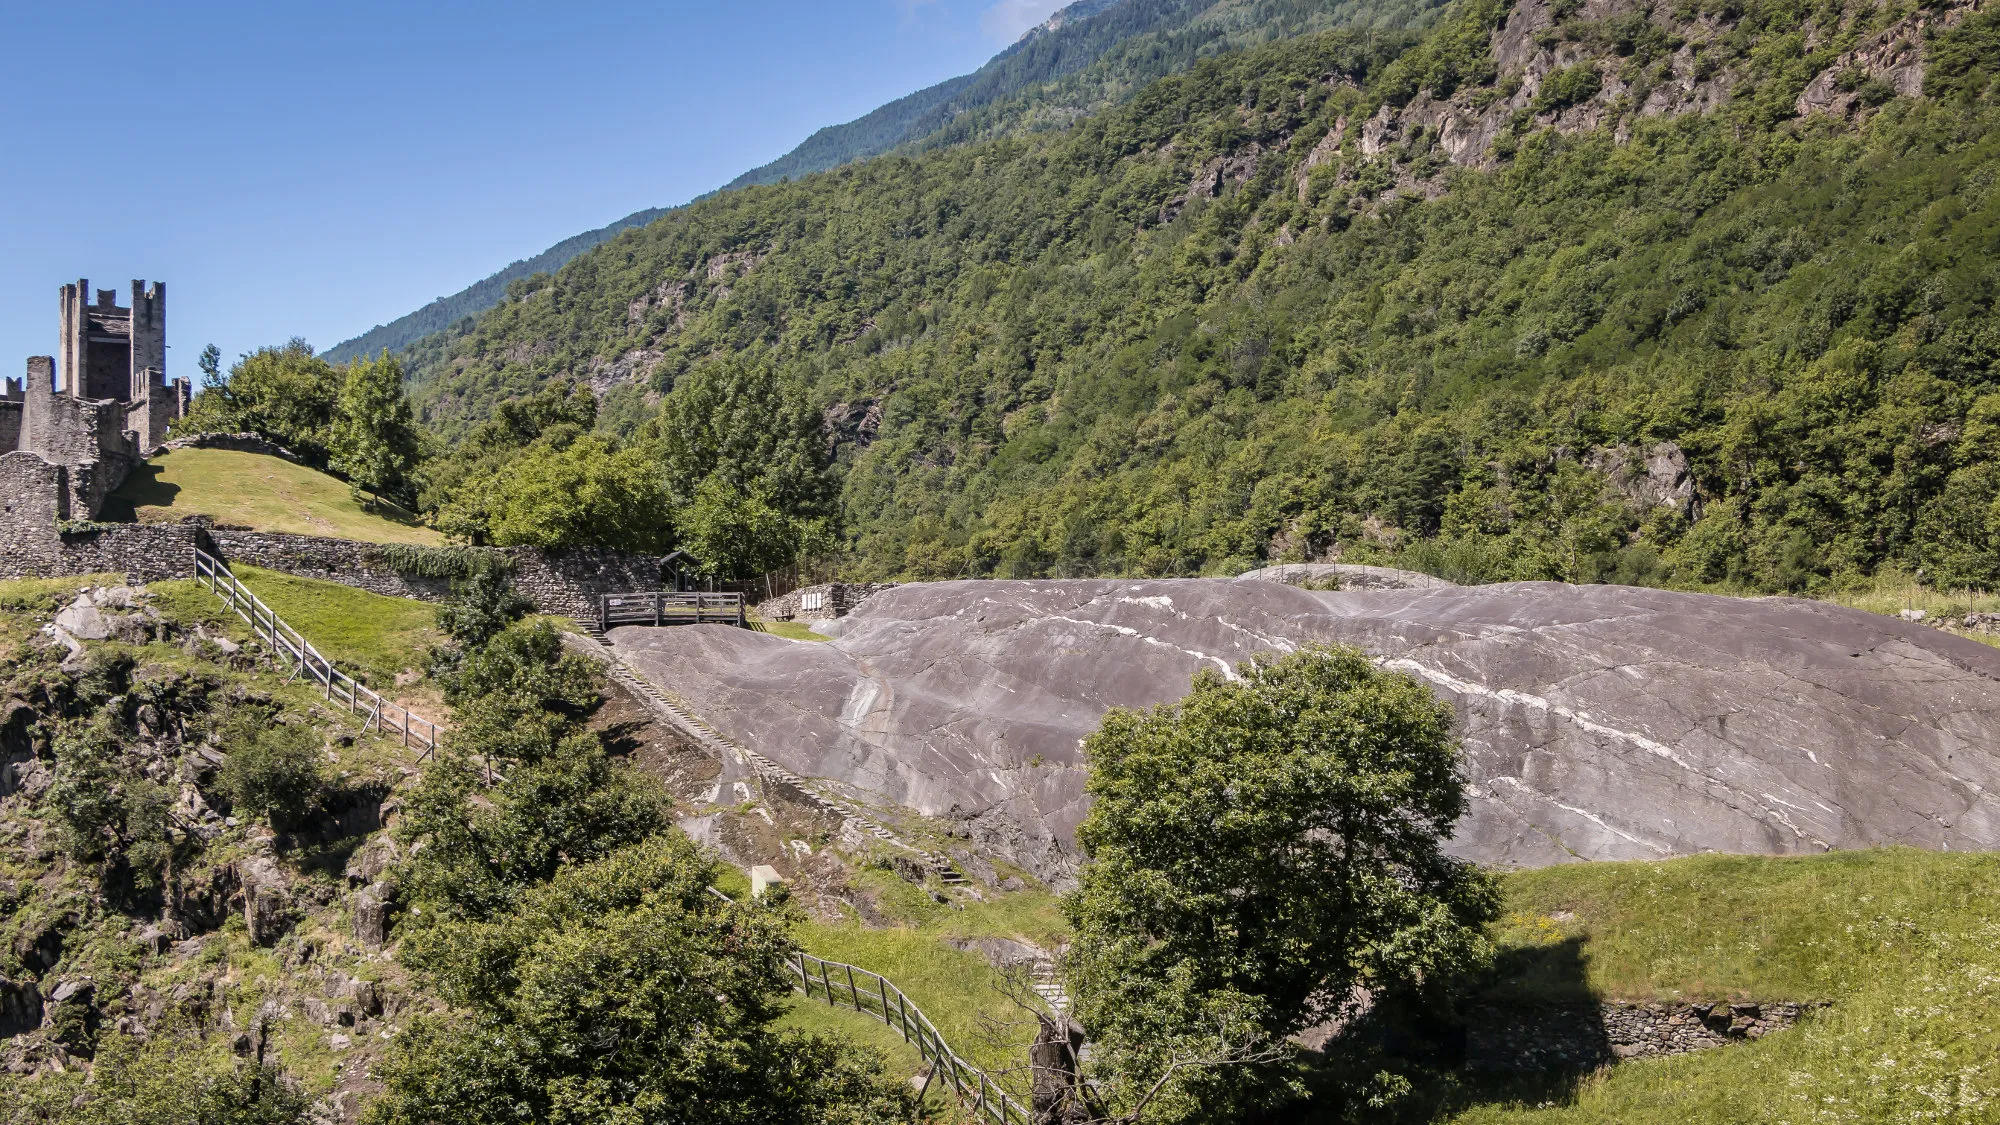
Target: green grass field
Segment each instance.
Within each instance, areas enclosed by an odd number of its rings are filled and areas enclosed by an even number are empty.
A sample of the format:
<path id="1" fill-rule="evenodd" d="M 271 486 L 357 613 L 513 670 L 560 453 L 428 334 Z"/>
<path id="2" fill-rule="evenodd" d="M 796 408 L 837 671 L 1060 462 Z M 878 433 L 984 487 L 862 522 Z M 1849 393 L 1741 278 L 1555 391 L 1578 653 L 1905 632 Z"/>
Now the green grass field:
<path id="1" fill-rule="evenodd" d="M 1724 1122 L 1989 1122 L 2000 1120 L 2000 862 L 2000 856 L 1942 854 L 1892 849 L 1795 859 L 1703 857 L 1660 863 L 1584 864 L 1507 876 L 1507 915 L 1499 932 L 1510 961 L 1526 967 L 1499 987 L 1520 997 L 1593 994 L 1610 998 L 1824 1000 L 1832 1005 L 1791 1030 L 1761 1040 L 1671 1059 L 1626 1062 L 1591 1077 L 1565 1096 L 1484 1103 L 1472 1093 L 1453 1097 L 1439 1119 L 1467 1125 L 1565 1125 L 1607 1122 L 1654 1125 Z"/>
<path id="2" fill-rule="evenodd" d="M 1486 993 L 1498 1000 L 1699 1000 L 1824 1001 L 1830 1005 L 1793 1029 L 1756 1041 L 1675 1058 L 1624 1062 L 1569 1085 L 1534 1082 L 1507 1089 L 1450 1078 L 1417 1094 L 1418 1117 L 1388 1115 L 1381 1120 L 1459 1125 L 1705 1125 L 1709 1123 L 2000 1122 L 2000 857 L 1885 849 L 1792 859 L 1708 856 L 1657 863 L 1582 864 L 1504 875 L 1505 913 L 1495 929 L 1503 971 Z M 1029 892 L 957 909 L 936 904 L 913 889 L 884 903 L 902 924 L 886 929 L 817 924 L 802 928 L 801 942 L 814 954 L 882 972 L 919 1003 L 962 1056 L 992 1070 L 1020 1065 L 1023 1027 L 985 961 L 950 947 L 952 937 L 1013 936 L 1050 944 L 1063 936 L 1053 896 Z M 801 1001 L 787 1019 L 794 1026 L 847 1033 L 885 1051 L 901 1074 L 915 1069 L 914 1054 L 872 1020 Z"/>
<path id="3" fill-rule="evenodd" d="M 902 989 L 923 1011 L 958 1055 L 1013 1089 L 1023 1075 L 1005 1073 L 1025 1066 L 1025 1052 L 1036 1031 L 1035 1017 L 1009 994 L 1020 994 L 981 956 L 952 947 L 954 938 L 1011 937 L 1053 949 L 1067 932 L 1051 894 L 1026 891 L 953 907 L 937 903 L 918 888 L 878 869 L 860 872 L 858 881 L 876 893 L 878 904 L 899 923 L 887 928 L 867 928 L 857 923 L 805 925 L 798 934 L 810 954 L 877 972 Z M 828 1012 L 820 1011 L 800 1016 L 833 1027 L 859 1026 L 864 1041 L 883 1047 L 901 1043 L 900 1037 L 863 1016 Z M 915 1069 L 915 1052 L 904 1046 L 907 1055 L 891 1051 L 892 1062 Z"/>
<path id="4" fill-rule="evenodd" d="M 237 577 L 314 647 L 378 691 L 393 684 L 399 671 L 424 667 L 426 650 L 443 639 L 435 628 L 435 606 L 412 600 L 383 596 L 337 584 L 240 565 L 232 568 Z M 154 583 L 150 588 L 162 609 L 178 619 L 204 621 L 230 628 L 237 635 L 248 637 L 248 626 L 194 579 Z"/>
<path id="5" fill-rule="evenodd" d="M 321 536 L 369 542 L 431 545 L 444 543 L 442 535 L 417 523 L 408 513 L 386 503 L 365 511 L 344 482 L 321 472 L 270 456 L 225 450 L 187 449 L 167 452 L 138 467 L 106 503 L 105 519 L 148 522 L 176 520 L 194 514 L 211 516 L 216 522 L 268 531 Z"/>

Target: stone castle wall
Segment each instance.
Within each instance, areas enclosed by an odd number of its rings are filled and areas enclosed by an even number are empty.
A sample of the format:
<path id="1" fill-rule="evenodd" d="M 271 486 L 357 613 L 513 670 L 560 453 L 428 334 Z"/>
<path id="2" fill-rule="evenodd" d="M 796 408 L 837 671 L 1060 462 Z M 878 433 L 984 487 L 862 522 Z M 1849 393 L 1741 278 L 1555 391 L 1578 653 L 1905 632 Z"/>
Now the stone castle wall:
<path id="1" fill-rule="evenodd" d="M 89 524 L 61 533 L 57 505 L 67 471 L 30 453 L 0 455 L 0 494 L 6 497 L 0 515 L 0 577 L 48 577 L 122 571 L 135 583 L 194 576 L 193 552 L 200 545 L 224 560 L 394 596 L 438 603 L 450 596 L 450 579 L 398 572 L 384 546 L 345 540 L 214 527 L 201 518 L 175 524 Z M 608 550 L 511 548 L 498 551 L 512 562 L 511 582 L 540 612 L 586 620 L 595 617 L 600 594 L 660 590 L 660 563 L 655 557 Z"/>
<path id="2" fill-rule="evenodd" d="M 142 582 L 193 576 L 193 554 L 201 529 L 195 524 L 141 525 L 91 525 L 66 533 L 59 529 L 65 516 L 70 468 L 52 464 L 33 453 L 16 452 L 0 455 L 0 577 L 53 577 L 108 572 L 125 573 L 131 581 Z"/>

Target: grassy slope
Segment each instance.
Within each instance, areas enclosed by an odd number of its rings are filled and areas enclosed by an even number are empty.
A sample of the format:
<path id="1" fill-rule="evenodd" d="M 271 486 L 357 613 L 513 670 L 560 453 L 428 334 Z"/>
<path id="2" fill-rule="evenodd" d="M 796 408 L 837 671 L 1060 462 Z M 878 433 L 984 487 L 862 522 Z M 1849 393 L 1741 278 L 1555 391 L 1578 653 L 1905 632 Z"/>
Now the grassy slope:
<path id="1" fill-rule="evenodd" d="M 346 484 L 326 474 L 273 457 L 225 450 L 188 449 L 170 451 L 139 467 L 111 497 L 106 512 L 110 519 L 171 520 L 194 514 L 210 515 L 220 523 L 247 526 L 261 530 L 385 543 L 438 544 L 445 540 L 435 531 L 418 525 L 405 513 L 386 504 L 376 511 L 363 511 Z"/>
<path id="2" fill-rule="evenodd" d="M 105 573 L 45 579 L 18 579 L 0 580 L 0 646 L 9 646 L 33 637 L 43 620 L 51 617 L 79 591 L 92 586 L 115 586 L 123 583 L 124 575 Z"/>
<path id="3" fill-rule="evenodd" d="M 1504 942 L 1513 961 L 1543 968 L 1514 977 L 1511 988 L 1527 995 L 1563 994 L 1581 986 L 1606 997 L 1829 1000 L 1832 1006 L 1797 1029 L 1752 1043 L 1675 1059 L 1623 1063 L 1552 1103 L 1464 1105 L 1444 1118 L 1463 1123 L 1630 1122 L 1634 1124 L 1755 1121 L 1992 1121 L 2000 1110 L 2000 924 L 2000 856 L 1938 854 L 1896 849 L 1797 859 L 1702 857 L 1662 863 L 1578 865 L 1508 876 Z M 1555 968 L 1581 957 L 1582 981 Z"/>
<path id="4" fill-rule="evenodd" d="M 1021 1067 L 1035 1030 L 1033 1017 L 1007 996 L 1004 978 L 979 955 L 953 948 L 953 938 L 1012 937 L 1053 949 L 1067 933 L 1050 895 L 1023 891 L 961 908 L 936 904 L 920 889 L 872 868 L 859 874 L 859 881 L 876 893 L 878 906 L 901 924 L 889 929 L 870 929 L 857 924 L 809 924 L 799 933 L 802 944 L 814 955 L 876 971 L 897 985 L 924 1011 L 956 1053 L 1011 1087 L 1019 1076 L 1005 1073 Z M 823 1012 L 794 1014 L 803 1026 L 844 1027 L 869 1021 Z M 891 1050 L 892 1064 L 914 1066 L 914 1055 Z M 859 1027 L 864 1042 L 883 1040 L 875 1028 Z M 901 1040 L 890 1033 L 885 1040 L 893 1048 Z"/>
<path id="5" fill-rule="evenodd" d="M 379 595 L 330 582 L 301 578 L 248 566 L 233 568 L 239 579 L 318 650 L 379 691 L 393 685 L 398 672 L 423 666 L 426 649 L 442 639 L 434 627 L 435 608 L 422 602 Z M 222 625 L 247 639 L 248 627 L 195 581 L 185 580 L 153 584 L 155 598 L 172 616 Z"/>
<path id="6" fill-rule="evenodd" d="M 791 640 L 814 642 L 825 642 L 831 639 L 813 631 L 810 626 L 802 622 L 773 620 L 768 622 L 760 618 L 752 617 L 749 623 L 751 630 L 772 634 Z"/>

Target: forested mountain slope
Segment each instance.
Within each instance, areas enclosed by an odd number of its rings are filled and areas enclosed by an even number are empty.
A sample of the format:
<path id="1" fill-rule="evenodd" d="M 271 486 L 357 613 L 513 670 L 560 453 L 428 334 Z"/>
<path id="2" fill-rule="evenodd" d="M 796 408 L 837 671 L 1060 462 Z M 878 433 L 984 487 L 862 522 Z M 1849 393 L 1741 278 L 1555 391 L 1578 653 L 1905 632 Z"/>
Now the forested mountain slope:
<path id="1" fill-rule="evenodd" d="M 1058 125 L 1117 101 L 1138 87 L 1220 52 L 1337 27 L 1404 28 L 1424 26 L 1440 5 L 1439 0 L 1080 0 L 973 72 L 892 102 L 855 121 L 822 129 L 792 152 L 731 182 L 725 190 L 779 182 L 889 152 L 903 145 L 948 143 L 976 132 L 1011 127 Z"/>
<path id="2" fill-rule="evenodd" d="M 448 432 L 555 378 L 586 380 L 624 406 L 723 356 L 751 356 L 810 387 L 838 442 L 848 544 L 862 572 L 913 576 L 1221 573 L 1265 559 L 1389 554 L 1461 577 L 1745 583 L 1780 590 L 1897 563 L 1951 585 L 2000 579 L 2000 401 L 1992 309 L 2000 235 L 1992 60 L 2000 56 L 2000 12 L 1990 6 L 1715 0 L 1645 6 L 1632 0 L 1473 0 L 1408 51 L 1395 39 L 1334 32 L 1215 59 L 1071 128 L 856 164 L 802 181 L 723 194 L 614 239 L 495 309 L 419 367 L 425 412 Z M 630 426 L 634 409 L 610 409 L 599 424 Z"/>
<path id="3" fill-rule="evenodd" d="M 441 297 L 414 312 L 340 344 L 323 354 L 334 364 L 377 354 L 383 350 L 398 351 L 426 336 L 445 330 L 456 322 L 489 309 L 503 298 L 510 283 L 537 273 L 550 272 L 623 230 L 648 224 L 666 213 L 662 208 L 643 210 L 603 227 L 565 240 L 537 255 L 517 262 L 451 296 Z"/>
<path id="4" fill-rule="evenodd" d="M 1412 28 L 1427 25 L 1443 0 L 1078 0 L 975 71 L 891 102 L 852 122 L 822 129 L 784 157 L 739 176 L 722 190 L 799 177 L 909 145 L 934 146 L 1015 129 L 1065 124 L 1076 116 L 1113 104 L 1144 84 L 1220 52 L 1335 27 Z M 388 349 L 396 352 L 499 303 L 511 281 L 554 270 L 621 231 L 653 222 L 666 212 L 655 207 L 572 238 L 421 309 L 330 349 L 325 356 L 336 363 Z"/>

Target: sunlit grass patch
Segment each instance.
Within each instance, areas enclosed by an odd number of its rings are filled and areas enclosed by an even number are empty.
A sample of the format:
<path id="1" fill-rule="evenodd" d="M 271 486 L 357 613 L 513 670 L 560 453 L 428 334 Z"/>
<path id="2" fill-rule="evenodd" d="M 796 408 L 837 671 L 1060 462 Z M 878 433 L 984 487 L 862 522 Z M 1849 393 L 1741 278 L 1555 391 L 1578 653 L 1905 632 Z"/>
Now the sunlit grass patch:
<path id="1" fill-rule="evenodd" d="M 421 526 L 410 513 L 385 502 L 367 510 L 354 498 L 348 484 L 332 476 L 273 456 L 218 449 L 185 449 L 166 452 L 135 468 L 125 482 L 107 499 L 105 519 L 149 522 L 178 520 L 189 515 L 208 515 L 220 523 L 271 531 L 382 543 L 443 544 L 444 538 L 434 530 Z"/>

